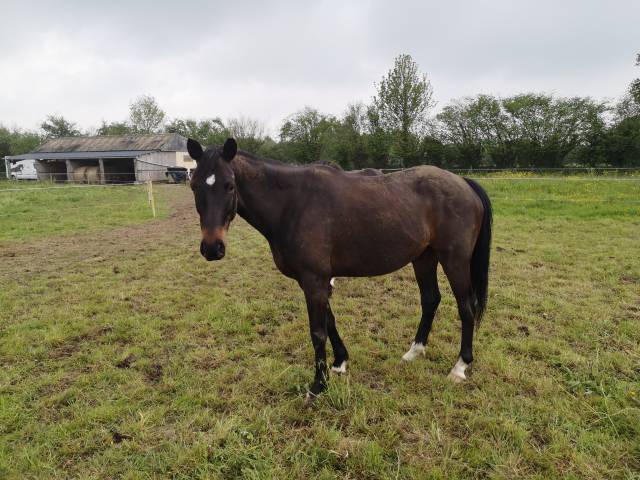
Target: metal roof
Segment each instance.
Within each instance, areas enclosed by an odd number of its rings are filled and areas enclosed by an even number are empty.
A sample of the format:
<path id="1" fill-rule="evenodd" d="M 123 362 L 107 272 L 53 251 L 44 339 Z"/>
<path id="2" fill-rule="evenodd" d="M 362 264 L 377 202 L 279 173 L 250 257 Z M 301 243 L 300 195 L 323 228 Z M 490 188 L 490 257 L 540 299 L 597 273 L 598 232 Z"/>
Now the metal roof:
<path id="1" fill-rule="evenodd" d="M 64 137 L 47 140 L 37 148 L 34 152 L 70 152 L 125 151 L 151 150 L 170 151 L 186 150 L 186 139 L 177 134 L 171 133 L 170 134 L 120 135 L 95 136 L 91 137 Z"/>
<path id="2" fill-rule="evenodd" d="M 30 159 L 45 160 L 85 159 L 97 159 L 101 158 L 105 159 L 110 158 L 135 158 L 158 150 L 124 150 L 122 151 L 107 151 L 85 152 L 34 152 L 20 155 L 10 156 L 6 156 L 5 159 L 9 161 L 14 161 Z"/>
<path id="3" fill-rule="evenodd" d="M 26 154 L 4 157 L 8 160 L 37 159 L 106 158 L 129 158 L 154 151 L 186 151 L 186 138 L 174 133 L 169 134 L 115 135 L 84 137 L 65 137 L 48 139 L 32 152 Z"/>

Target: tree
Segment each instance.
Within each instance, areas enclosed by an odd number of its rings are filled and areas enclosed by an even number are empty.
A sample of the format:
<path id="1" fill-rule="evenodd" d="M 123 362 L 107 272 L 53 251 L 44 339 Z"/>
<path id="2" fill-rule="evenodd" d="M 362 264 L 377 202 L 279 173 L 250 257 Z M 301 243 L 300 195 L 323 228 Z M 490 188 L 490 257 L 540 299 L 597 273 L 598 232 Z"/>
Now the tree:
<path id="1" fill-rule="evenodd" d="M 256 154 L 260 152 L 266 140 L 265 127 L 260 121 L 246 117 L 238 117 L 227 120 L 227 128 L 229 136 L 236 139 L 241 149 Z"/>
<path id="2" fill-rule="evenodd" d="M 280 138 L 283 143 L 287 153 L 289 161 L 295 161 L 301 163 L 311 163 L 319 161 L 326 149 L 327 143 L 331 134 L 335 132 L 337 121 L 333 116 L 325 115 L 320 113 L 316 110 L 306 106 L 304 109 L 296 113 L 287 119 L 283 124 L 280 131 Z"/>
<path id="3" fill-rule="evenodd" d="M 41 125 L 41 129 L 43 130 L 45 138 L 57 138 L 61 137 L 78 136 L 82 133 L 76 128 L 76 124 L 67 120 L 62 115 L 48 115 L 45 120 Z"/>
<path id="4" fill-rule="evenodd" d="M 39 134 L 35 132 L 25 131 L 17 128 L 9 129 L 1 125 L 0 126 L 0 177 L 4 175 L 5 170 L 4 163 L 4 157 L 11 155 L 20 155 L 34 150 L 41 143 L 41 138 Z"/>
<path id="5" fill-rule="evenodd" d="M 258 154 L 263 157 L 281 161 L 286 162 L 291 161 L 287 147 L 283 142 L 276 141 L 270 137 L 266 136 L 259 150 Z"/>
<path id="6" fill-rule="evenodd" d="M 640 115 L 623 119 L 611 127 L 607 133 L 604 150 L 609 163 L 617 167 L 624 167 L 637 166 L 640 158 Z"/>
<path id="7" fill-rule="evenodd" d="M 164 130 L 170 133 L 177 133 L 185 137 L 194 139 L 205 145 L 213 145 L 222 144 L 228 136 L 228 130 L 219 118 L 214 118 L 201 120 L 189 119 L 182 119 L 176 118 L 169 123 Z"/>
<path id="8" fill-rule="evenodd" d="M 373 97 L 373 106 L 377 110 L 382 127 L 391 132 L 400 132 L 404 135 L 411 133 L 420 134 L 426 123 L 429 108 L 434 106 L 432 87 L 426 75 L 418 73 L 418 66 L 413 60 L 411 56 L 405 54 L 397 57 L 394 62 L 394 66 L 377 86 L 377 95 Z"/>
<path id="9" fill-rule="evenodd" d="M 11 155 L 18 155 L 30 152 L 36 149 L 42 141 L 42 137 L 37 132 L 18 129 L 13 129 L 10 140 L 11 150 Z"/>
<path id="10" fill-rule="evenodd" d="M 392 135 L 393 139 L 391 146 L 390 157 L 396 158 L 396 163 L 407 165 L 415 164 L 421 161 L 416 156 L 419 138 L 423 134 L 428 121 L 428 110 L 435 105 L 433 98 L 433 89 L 426 75 L 419 73 L 418 66 L 410 55 L 404 54 L 397 57 L 394 62 L 394 66 L 382 79 L 377 88 L 377 95 L 373 97 L 373 108 L 380 128 L 385 132 Z"/>
<path id="11" fill-rule="evenodd" d="M 440 140 L 456 148 L 453 157 L 455 166 L 476 168 L 482 166 L 503 168 L 535 166 L 544 167 L 559 167 L 566 163 L 580 163 L 595 164 L 604 161 L 602 147 L 605 131 L 604 115 L 606 106 L 589 98 L 558 98 L 542 94 L 521 94 L 502 99 L 486 95 L 463 99 L 446 106 L 437 117 L 440 129 Z"/>
<path id="12" fill-rule="evenodd" d="M 615 121 L 607 133 L 604 150 L 607 156 L 609 162 L 615 166 L 630 166 L 637 165 L 640 158 L 640 77 L 632 81 L 625 95 L 615 107 Z M 640 52 L 636 58 L 636 66 L 640 66 Z"/>
<path id="13" fill-rule="evenodd" d="M 629 88 L 629 92 L 634 101 L 636 105 L 640 105 L 640 78 L 636 78 L 638 79 L 633 80 Z M 636 58 L 636 66 L 640 66 L 640 52 Z"/>
<path id="14" fill-rule="evenodd" d="M 625 119 L 640 116 L 640 77 L 632 81 L 625 94 L 615 107 L 615 118 L 617 124 Z M 636 58 L 636 66 L 640 66 L 640 52 Z"/>
<path id="15" fill-rule="evenodd" d="M 108 123 L 103 120 L 101 127 L 99 127 L 97 131 L 97 135 L 124 135 L 128 134 L 133 133 L 133 128 L 126 122 L 112 122 Z"/>
<path id="16" fill-rule="evenodd" d="M 165 117 L 165 112 L 161 109 L 153 96 L 147 95 L 142 95 L 135 100 L 130 106 L 130 121 L 133 128 L 136 133 L 156 133 L 161 131 Z"/>
<path id="17" fill-rule="evenodd" d="M 365 134 L 367 126 L 367 121 L 366 107 L 361 103 L 349 104 L 338 125 L 332 141 L 329 146 L 329 157 L 334 160 L 344 169 L 361 169 L 369 166 L 367 147 Z"/>
<path id="18" fill-rule="evenodd" d="M 450 146 L 450 166 L 457 167 L 479 167 L 482 159 L 482 138 L 479 126 L 472 114 L 474 99 L 466 98 L 461 100 L 457 100 L 446 106 L 437 116 L 438 123 L 436 136 L 441 139 L 442 143 Z"/>
<path id="19" fill-rule="evenodd" d="M 390 168 L 401 167 L 402 163 L 399 165 L 393 163 L 390 157 L 390 151 L 392 143 L 393 135 L 384 129 L 380 117 L 380 111 L 373 106 L 369 106 L 366 113 L 367 117 L 367 136 L 366 138 L 369 161 L 378 168 Z"/>

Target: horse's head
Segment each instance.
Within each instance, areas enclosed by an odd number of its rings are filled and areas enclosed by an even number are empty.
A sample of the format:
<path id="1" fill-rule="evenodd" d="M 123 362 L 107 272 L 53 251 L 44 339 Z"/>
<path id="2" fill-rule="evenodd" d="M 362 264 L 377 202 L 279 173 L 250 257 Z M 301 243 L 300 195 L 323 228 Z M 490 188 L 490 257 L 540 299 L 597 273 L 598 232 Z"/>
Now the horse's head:
<path id="1" fill-rule="evenodd" d="M 203 151 L 202 147 L 196 140 L 188 139 L 187 148 L 190 156 L 198 163 L 191 179 L 191 186 L 195 198 L 196 208 L 200 217 L 200 221 L 202 236 L 200 251 L 207 261 L 223 259 L 225 252 L 225 236 L 231 222 L 236 215 L 237 207 L 237 197 L 235 179 L 230 163 L 236 155 L 237 149 L 236 141 L 230 137 L 225 143 L 223 147 L 210 147 Z"/>

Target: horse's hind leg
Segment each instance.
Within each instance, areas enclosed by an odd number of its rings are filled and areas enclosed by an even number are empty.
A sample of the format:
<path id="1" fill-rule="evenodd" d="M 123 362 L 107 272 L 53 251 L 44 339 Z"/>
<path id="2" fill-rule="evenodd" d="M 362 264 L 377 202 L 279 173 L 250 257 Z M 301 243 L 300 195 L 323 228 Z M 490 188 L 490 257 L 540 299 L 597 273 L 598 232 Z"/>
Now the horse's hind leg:
<path id="1" fill-rule="evenodd" d="M 330 371 L 338 373 L 346 373 L 346 368 L 348 357 L 348 353 L 344 344 L 337 331 L 335 318 L 333 314 L 329 302 L 327 305 L 327 330 L 334 354 L 334 361 Z"/>
<path id="2" fill-rule="evenodd" d="M 472 346 L 475 320 L 474 307 L 474 296 L 472 288 L 470 268 L 470 261 L 467 256 L 452 252 L 444 258 L 440 259 L 444 270 L 448 278 L 457 302 L 459 315 L 462 323 L 461 344 L 459 357 L 448 377 L 455 382 L 461 382 L 466 380 L 465 371 L 469 365 L 473 361 Z"/>
<path id="3" fill-rule="evenodd" d="M 433 251 L 430 247 L 416 260 L 413 263 L 414 272 L 419 286 L 421 298 L 422 312 L 421 320 L 414 341 L 409 350 L 401 357 L 405 361 L 413 361 L 419 354 L 424 353 L 427 340 L 435 314 L 441 299 L 437 281 L 437 261 Z"/>

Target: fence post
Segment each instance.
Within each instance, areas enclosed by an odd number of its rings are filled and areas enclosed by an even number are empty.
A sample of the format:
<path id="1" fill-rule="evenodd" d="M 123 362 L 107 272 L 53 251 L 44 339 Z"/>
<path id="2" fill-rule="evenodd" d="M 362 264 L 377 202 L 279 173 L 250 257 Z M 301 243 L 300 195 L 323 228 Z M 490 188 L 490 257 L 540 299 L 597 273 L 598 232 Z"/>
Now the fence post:
<path id="1" fill-rule="evenodd" d="M 152 210 L 153 217 L 156 218 L 156 212 L 154 199 L 153 192 L 152 180 L 150 178 L 147 183 L 148 183 L 148 200 Z"/>

